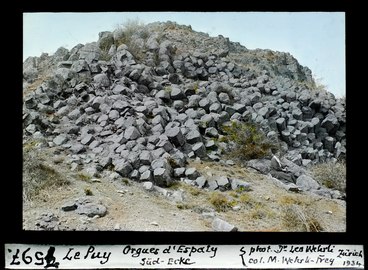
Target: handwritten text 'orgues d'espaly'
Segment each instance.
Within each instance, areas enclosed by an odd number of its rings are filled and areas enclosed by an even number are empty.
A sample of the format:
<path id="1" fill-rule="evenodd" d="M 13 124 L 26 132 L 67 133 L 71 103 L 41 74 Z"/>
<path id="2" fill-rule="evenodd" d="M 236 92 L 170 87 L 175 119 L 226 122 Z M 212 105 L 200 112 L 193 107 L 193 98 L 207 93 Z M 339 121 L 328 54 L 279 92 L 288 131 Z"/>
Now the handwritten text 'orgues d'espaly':
<path id="1" fill-rule="evenodd" d="M 169 245 L 164 248 L 160 249 L 156 247 L 146 248 L 139 248 L 133 247 L 128 245 L 124 247 L 122 252 L 124 255 L 128 255 L 134 258 L 140 258 L 139 264 L 142 266 L 146 266 L 174 265 L 191 265 L 196 263 L 192 256 L 197 255 L 205 256 L 209 256 L 209 258 L 214 258 L 217 253 L 217 247 L 209 245 L 203 246 L 179 245 Z M 165 255 L 170 255 L 171 253 L 172 257 L 168 257 Z M 158 256 L 161 254 L 166 256 Z"/>

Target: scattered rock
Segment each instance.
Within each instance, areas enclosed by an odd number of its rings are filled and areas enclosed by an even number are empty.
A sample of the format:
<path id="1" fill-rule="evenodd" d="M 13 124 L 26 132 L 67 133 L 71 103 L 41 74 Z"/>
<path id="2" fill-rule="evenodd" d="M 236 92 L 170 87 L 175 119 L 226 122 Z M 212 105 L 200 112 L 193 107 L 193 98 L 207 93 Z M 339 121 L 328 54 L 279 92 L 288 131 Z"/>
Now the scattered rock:
<path id="1" fill-rule="evenodd" d="M 304 175 L 299 176 L 296 180 L 296 185 L 301 187 L 301 189 L 308 191 L 308 190 L 315 189 L 315 190 L 319 188 L 320 186 L 312 177 L 308 176 L 303 174 Z"/>
<path id="2" fill-rule="evenodd" d="M 78 206 L 77 205 L 75 202 L 68 202 L 66 203 L 61 207 L 63 211 L 72 211 L 76 210 Z"/>
<path id="3" fill-rule="evenodd" d="M 214 219 L 212 223 L 212 227 L 214 231 L 230 232 L 234 232 L 238 231 L 238 228 L 231 224 L 221 219 L 216 217 Z"/>
<path id="4" fill-rule="evenodd" d="M 99 203 L 96 203 L 91 200 L 88 198 L 81 198 L 76 201 L 77 209 L 75 210 L 77 214 L 85 215 L 89 217 L 93 217 L 97 215 L 97 216 L 101 217 L 105 216 L 106 212 L 107 212 L 107 208 L 103 205 Z"/>
<path id="5" fill-rule="evenodd" d="M 144 182 L 142 185 L 144 189 L 149 191 L 153 190 L 153 183 L 151 182 Z"/>

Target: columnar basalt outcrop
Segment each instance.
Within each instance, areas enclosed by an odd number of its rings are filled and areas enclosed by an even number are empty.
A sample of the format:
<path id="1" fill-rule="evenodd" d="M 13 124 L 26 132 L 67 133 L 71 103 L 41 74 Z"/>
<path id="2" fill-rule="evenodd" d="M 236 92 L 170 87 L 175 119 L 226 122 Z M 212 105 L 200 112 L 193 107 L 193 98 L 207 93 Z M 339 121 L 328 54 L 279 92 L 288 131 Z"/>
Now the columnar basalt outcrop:
<path id="1" fill-rule="evenodd" d="M 345 100 L 335 98 L 330 92 L 317 90 L 309 69 L 300 65 L 290 54 L 265 50 L 250 50 L 221 36 L 213 37 L 194 31 L 189 27 L 169 22 L 148 24 L 131 37 L 129 44 L 119 44 L 120 32 L 103 32 L 99 34 L 99 40 L 85 45 L 79 44 L 70 50 L 60 48 L 53 56 L 30 57 L 23 63 L 24 86 L 25 90 L 23 115 L 24 137 L 46 138 L 50 146 L 59 146 L 77 162 L 94 167 L 97 173 L 112 169 L 122 176 L 139 181 L 150 181 L 161 186 L 169 185 L 179 177 L 184 177 L 202 186 L 208 185 L 208 181 L 186 166 L 188 158 L 221 160 L 224 148 L 219 146 L 217 138 L 223 134 L 222 126 L 230 121 L 251 121 L 259 125 L 268 138 L 280 143 L 287 159 L 297 166 L 345 158 L 346 151 L 345 126 Z M 308 189 L 316 188 L 315 183 L 303 176 L 296 183 L 308 182 Z M 32 91 L 26 89 L 43 76 L 45 79 Z M 230 186 L 236 184 L 217 179 L 216 186 Z"/>

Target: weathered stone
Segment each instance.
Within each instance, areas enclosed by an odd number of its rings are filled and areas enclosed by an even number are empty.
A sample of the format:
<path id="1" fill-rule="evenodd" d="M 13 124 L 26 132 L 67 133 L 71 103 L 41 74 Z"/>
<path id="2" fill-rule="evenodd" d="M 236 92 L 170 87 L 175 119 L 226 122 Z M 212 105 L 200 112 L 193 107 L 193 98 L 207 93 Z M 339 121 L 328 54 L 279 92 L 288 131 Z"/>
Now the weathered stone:
<path id="1" fill-rule="evenodd" d="M 138 179 L 140 175 L 139 176 L 139 171 L 135 169 L 135 170 L 132 171 L 129 176 L 131 178 L 129 179 L 137 180 L 138 180 Z"/>
<path id="2" fill-rule="evenodd" d="M 222 109 L 221 104 L 217 103 L 213 103 L 209 108 L 209 112 L 218 113 L 220 113 Z"/>
<path id="3" fill-rule="evenodd" d="M 142 184 L 142 185 L 145 190 L 149 191 L 153 190 L 154 187 L 152 182 L 148 181 L 147 181 Z"/>
<path id="4" fill-rule="evenodd" d="M 192 144 L 199 143 L 197 142 L 202 142 L 202 137 L 199 131 L 194 129 L 192 130 L 185 135 L 187 143 Z"/>
<path id="5" fill-rule="evenodd" d="M 244 104 L 236 103 L 233 105 L 233 109 L 237 112 L 241 114 L 243 114 L 246 110 L 246 106 Z"/>
<path id="6" fill-rule="evenodd" d="M 184 108 L 184 102 L 181 100 L 176 100 L 172 103 L 174 104 L 172 105 L 175 110 L 179 111 Z"/>
<path id="7" fill-rule="evenodd" d="M 176 149 L 174 153 L 173 152 L 172 150 L 170 159 L 177 165 L 175 166 L 184 167 L 185 167 L 186 163 L 186 157 L 183 152 L 180 151 Z"/>
<path id="8" fill-rule="evenodd" d="M 170 100 L 170 92 L 165 90 L 161 90 L 157 92 L 155 96 L 156 99 L 160 98 L 161 99 L 165 101 Z"/>
<path id="9" fill-rule="evenodd" d="M 334 151 L 335 138 L 328 136 L 326 138 L 325 136 L 324 143 L 324 148 L 328 150 L 329 152 L 333 153 Z"/>
<path id="10" fill-rule="evenodd" d="M 226 190 L 230 187 L 230 183 L 228 178 L 225 176 L 215 176 L 214 178 L 213 176 L 213 181 L 214 179 L 217 183 L 217 186 L 218 184 L 220 190 Z"/>
<path id="11" fill-rule="evenodd" d="M 286 129 L 286 122 L 285 118 L 281 118 L 283 117 L 279 118 L 276 120 L 276 122 L 277 126 L 280 132 Z"/>
<path id="12" fill-rule="evenodd" d="M 198 95 L 192 95 L 188 97 L 188 105 L 187 103 L 188 108 L 197 108 L 199 106 L 199 102 L 201 99 L 202 98 Z"/>
<path id="13" fill-rule="evenodd" d="M 159 186 L 169 186 L 172 181 L 169 173 L 167 169 L 163 168 L 156 168 L 153 173 L 154 177 L 155 184 Z"/>
<path id="14" fill-rule="evenodd" d="M 74 154 L 78 154 L 82 153 L 86 151 L 85 147 L 82 144 L 78 143 L 74 143 L 76 144 L 72 144 L 71 148 L 70 146 L 70 151 Z"/>
<path id="15" fill-rule="evenodd" d="M 218 186 L 217 181 L 216 181 L 212 179 L 208 179 L 207 182 L 207 186 L 210 191 L 213 191 L 218 189 Z"/>
<path id="16" fill-rule="evenodd" d="M 304 174 L 301 174 L 296 180 L 296 185 L 299 186 L 304 190 L 318 189 L 320 186 L 313 178 Z"/>
<path id="17" fill-rule="evenodd" d="M 194 182 L 197 186 L 201 188 L 205 187 L 206 183 L 207 183 L 207 179 L 205 177 L 201 176 L 199 178 L 198 176 Z"/>
<path id="18" fill-rule="evenodd" d="M 140 174 L 139 181 L 152 181 L 152 172 L 149 170 L 144 171 L 141 175 Z"/>
<path id="19" fill-rule="evenodd" d="M 271 166 L 271 161 L 266 159 L 254 159 L 247 162 L 247 166 L 257 170 L 264 174 L 268 174 L 270 170 Z"/>
<path id="20" fill-rule="evenodd" d="M 31 134 L 32 134 L 36 132 L 36 125 L 32 124 L 31 124 L 27 126 L 25 130 Z"/>
<path id="21" fill-rule="evenodd" d="M 37 218 L 37 221 L 36 226 L 41 229 L 50 231 L 51 230 L 63 230 L 61 226 L 59 224 L 60 222 L 58 216 L 52 213 L 42 213 L 40 217 Z"/>
<path id="22" fill-rule="evenodd" d="M 128 177 L 130 173 L 131 173 L 133 169 L 132 165 L 128 162 L 124 160 L 119 160 L 115 166 L 115 171 L 119 173 L 122 177 Z"/>
<path id="23" fill-rule="evenodd" d="M 139 156 L 140 161 L 142 165 L 150 165 L 152 161 L 152 157 L 150 152 L 148 151 L 142 151 L 140 155 Z"/>
<path id="24" fill-rule="evenodd" d="M 92 203 L 87 203 L 80 205 L 78 205 L 78 207 L 75 211 L 76 213 L 86 215 L 89 217 L 93 217 L 97 215 L 98 216 L 102 217 L 106 215 L 107 211 L 107 209 L 104 205 L 90 202 Z"/>
<path id="25" fill-rule="evenodd" d="M 208 140 L 205 145 L 206 149 L 211 150 L 215 150 L 217 148 L 216 144 L 214 140 Z"/>
<path id="26" fill-rule="evenodd" d="M 286 100 L 287 102 L 291 102 L 296 100 L 296 93 L 292 91 L 289 91 L 286 96 Z"/>
<path id="27" fill-rule="evenodd" d="M 170 96 L 172 100 L 180 100 L 185 98 L 186 97 L 184 93 L 181 88 L 180 88 L 176 85 L 172 85 L 171 88 Z"/>
<path id="28" fill-rule="evenodd" d="M 54 138 L 53 143 L 54 141 L 55 145 L 59 146 L 67 142 L 68 140 L 68 138 L 63 135 L 58 135 L 58 136 Z"/>
<path id="29" fill-rule="evenodd" d="M 198 125 L 202 128 L 214 127 L 215 125 L 215 121 L 212 115 L 210 114 L 206 114 L 202 116 Z"/>
<path id="30" fill-rule="evenodd" d="M 332 114 L 330 114 L 322 121 L 321 126 L 326 129 L 326 131 L 330 134 L 334 134 L 337 130 L 339 126 L 337 118 Z"/>
<path id="31" fill-rule="evenodd" d="M 154 170 L 158 168 L 162 168 L 166 169 L 169 173 L 170 175 L 172 171 L 172 168 L 170 164 L 168 162 L 166 158 L 162 157 L 157 159 L 156 159 L 152 161 L 151 166 L 152 169 Z"/>
<path id="32" fill-rule="evenodd" d="M 219 136 L 219 134 L 216 128 L 212 127 L 210 127 L 205 130 L 205 135 L 209 137 L 218 138 Z"/>
<path id="33" fill-rule="evenodd" d="M 297 108 L 293 110 L 292 113 L 293 118 L 297 120 L 301 120 L 302 118 L 303 113 L 302 112 L 299 108 Z"/>
<path id="34" fill-rule="evenodd" d="M 141 135 L 136 127 L 132 126 L 131 126 L 127 128 L 124 133 L 124 138 L 128 140 L 135 140 L 139 137 L 141 136 Z"/>
<path id="35" fill-rule="evenodd" d="M 214 231 L 230 232 L 234 232 L 238 231 L 238 228 L 231 224 L 221 219 L 216 217 L 214 219 L 212 223 L 212 227 Z"/>
<path id="36" fill-rule="evenodd" d="M 223 92 L 219 94 L 218 97 L 218 98 L 221 103 L 228 104 L 230 103 L 230 98 L 228 94 Z"/>
<path id="37" fill-rule="evenodd" d="M 62 210 L 66 212 L 71 211 L 72 211 L 76 210 L 78 206 L 77 206 L 76 202 L 72 201 L 74 202 L 68 202 L 64 204 L 63 205 L 61 208 Z"/>
<path id="38" fill-rule="evenodd" d="M 251 187 L 252 186 L 248 183 L 244 181 L 237 179 L 231 179 L 231 189 L 234 190 L 249 191 Z"/>
<path id="39" fill-rule="evenodd" d="M 94 137 L 90 134 L 86 134 L 81 140 L 81 144 L 85 145 L 89 145 L 94 139 Z"/>
<path id="40" fill-rule="evenodd" d="M 65 81 L 69 81 L 73 79 L 76 75 L 77 74 L 73 71 L 67 68 L 58 68 L 55 72 L 55 78 L 60 82 L 58 83 L 62 82 L 61 83 Z"/>
<path id="41" fill-rule="evenodd" d="M 99 164 L 105 169 L 112 164 L 112 157 L 108 156 L 109 157 L 103 157 L 99 160 Z"/>
<path id="42" fill-rule="evenodd" d="M 201 98 L 203 99 L 199 100 L 198 105 L 202 108 L 207 111 L 209 111 L 209 108 L 211 104 L 210 103 L 209 99 L 207 98 Z"/>
<path id="43" fill-rule="evenodd" d="M 157 144 L 156 143 L 156 147 L 162 148 L 167 152 L 171 151 L 174 148 L 173 145 L 172 145 L 166 135 L 165 137 L 161 137 Z"/>
<path id="44" fill-rule="evenodd" d="M 197 142 L 199 143 L 195 143 L 192 147 L 193 152 L 197 155 L 195 156 L 201 157 L 205 157 L 206 155 L 206 149 L 203 143 L 201 142 Z"/>
<path id="45" fill-rule="evenodd" d="M 95 84 L 99 86 L 106 87 L 108 87 L 110 85 L 110 81 L 106 74 L 99 74 L 95 75 L 93 79 Z"/>
<path id="46" fill-rule="evenodd" d="M 193 180 L 194 180 L 199 176 L 199 172 L 195 169 L 197 168 L 187 168 L 185 171 L 185 175 L 188 179 Z"/>
<path id="47" fill-rule="evenodd" d="M 181 178 L 179 177 L 183 177 L 186 169 L 183 167 L 178 168 L 174 169 L 174 177 Z"/>
<path id="48" fill-rule="evenodd" d="M 174 128 L 170 128 L 165 131 L 165 134 L 170 140 L 174 145 L 178 147 L 183 145 L 185 143 L 185 139 L 179 127 L 172 127 Z"/>

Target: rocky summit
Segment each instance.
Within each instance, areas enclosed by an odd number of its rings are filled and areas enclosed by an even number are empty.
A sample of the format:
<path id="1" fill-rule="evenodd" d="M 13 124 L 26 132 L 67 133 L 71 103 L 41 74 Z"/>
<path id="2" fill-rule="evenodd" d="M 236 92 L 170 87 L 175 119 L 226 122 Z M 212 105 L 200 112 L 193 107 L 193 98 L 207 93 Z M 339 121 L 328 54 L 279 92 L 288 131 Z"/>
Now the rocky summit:
<path id="1" fill-rule="evenodd" d="M 181 179 L 199 187 L 225 190 L 238 185 L 236 180 L 221 177 L 213 181 L 187 165 L 189 160 L 217 162 L 232 165 L 236 159 L 226 156 L 231 149 L 232 141 L 220 140 L 227 135 L 225 127 L 232 123 L 251 123 L 257 126 L 267 139 L 278 145 L 282 158 L 298 179 L 294 185 L 301 190 L 310 190 L 333 197 L 340 197 L 326 187 L 322 187 L 306 172 L 306 168 L 314 164 L 345 159 L 346 149 L 345 129 L 346 123 L 345 99 L 337 99 L 330 93 L 317 86 L 309 69 L 300 65 L 296 59 L 288 53 L 257 49 L 251 50 L 222 36 L 214 37 L 171 22 L 137 26 L 131 34 L 123 28 L 99 33 L 97 42 L 77 45 L 70 50 L 59 48 L 53 55 L 43 54 L 39 57 L 28 57 L 23 64 L 23 125 L 25 142 L 31 138 L 44 141 L 42 148 L 55 147 L 66 155 L 72 170 L 85 170 L 95 177 L 106 175 L 116 178 L 127 178 L 140 182 L 151 182 L 156 186 L 166 187 Z M 243 165 L 265 174 L 269 173 L 269 158 L 241 160 Z"/>

